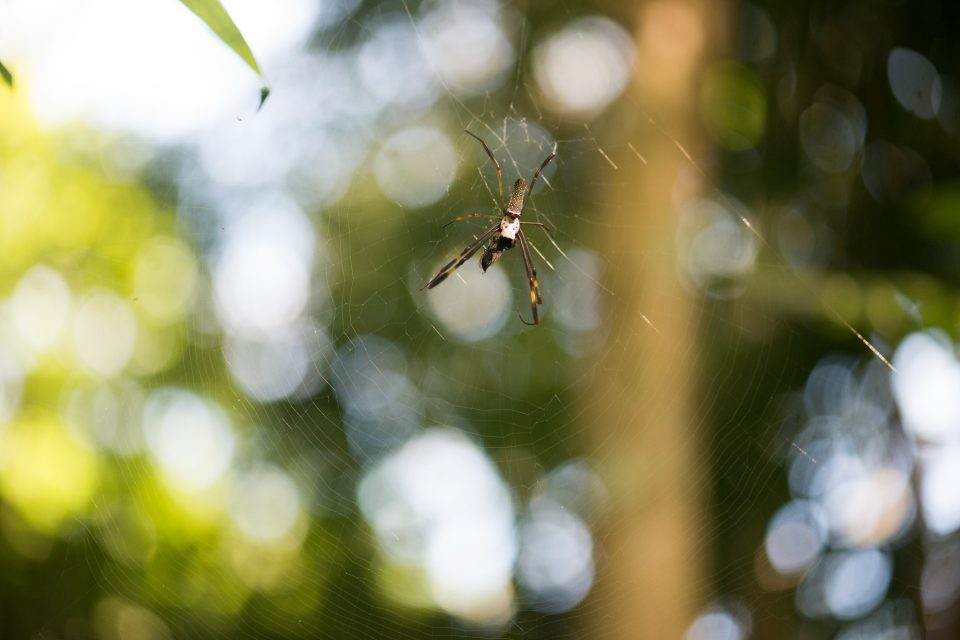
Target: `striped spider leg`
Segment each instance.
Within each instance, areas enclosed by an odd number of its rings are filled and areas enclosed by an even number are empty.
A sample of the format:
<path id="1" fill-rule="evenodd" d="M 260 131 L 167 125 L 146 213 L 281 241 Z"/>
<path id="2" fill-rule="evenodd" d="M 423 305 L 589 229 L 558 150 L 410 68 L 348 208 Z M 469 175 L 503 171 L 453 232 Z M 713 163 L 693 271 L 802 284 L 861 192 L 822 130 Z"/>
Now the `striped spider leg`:
<path id="1" fill-rule="evenodd" d="M 542 304 L 536 268 L 531 253 L 528 240 L 522 230 L 521 225 L 538 226 L 550 235 L 549 229 L 545 224 L 537 222 L 521 222 L 520 218 L 523 212 L 525 202 L 543 171 L 556 155 L 556 144 L 535 172 L 528 186 L 523 178 L 519 177 L 514 184 L 508 201 L 504 205 L 502 172 L 499 164 L 486 142 L 471 132 L 465 131 L 472 137 L 478 140 L 495 167 L 497 175 L 501 212 L 501 220 L 472 243 L 468 245 L 454 258 L 441 268 L 439 272 L 422 287 L 429 290 L 438 285 L 482 248 L 484 249 L 479 263 L 484 272 L 498 260 L 504 252 L 519 244 L 528 281 L 532 311 L 532 322 L 528 322 L 520 316 L 521 321 L 532 326 L 539 324 L 538 306 Z M 461 215 L 444 226 L 466 219 L 483 217 L 482 213 Z"/>

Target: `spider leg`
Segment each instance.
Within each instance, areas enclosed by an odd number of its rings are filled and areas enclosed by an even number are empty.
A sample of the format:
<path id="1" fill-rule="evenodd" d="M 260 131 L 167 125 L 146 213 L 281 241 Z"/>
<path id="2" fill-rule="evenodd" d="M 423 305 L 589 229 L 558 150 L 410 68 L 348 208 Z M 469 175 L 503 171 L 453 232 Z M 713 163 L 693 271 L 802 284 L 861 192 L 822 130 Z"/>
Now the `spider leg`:
<path id="1" fill-rule="evenodd" d="M 491 238 L 500 230 L 499 222 L 491 228 L 471 244 L 465 247 L 461 253 L 450 261 L 440 269 L 438 273 L 424 285 L 421 289 L 431 289 L 439 284 L 470 258 Z"/>
<path id="2" fill-rule="evenodd" d="M 519 240 L 525 268 L 530 289 L 530 297 L 533 322 L 528 322 L 520 316 L 521 321 L 530 326 L 534 326 L 539 324 L 538 309 L 538 305 L 542 304 L 536 270 L 527 242 L 528 242 L 522 230 L 519 230 L 517 236 Z"/>
<path id="3" fill-rule="evenodd" d="M 532 178 L 528 190 L 528 196 L 532 195 L 534 185 L 541 175 L 546 166 L 550 163 L 557 153 L 557 144 L 555 143 L 551 152 L 544 160 Z"/>
<path id="4" fill-rule="evenodd" d="M 465 130 L 466 133 L 480 142 L 488 156 L 495 166 L 498 180 L 499 199 L 500 199 L 499 205 L 502 210 L 504 207 L 504 198 L 502 174 L 500 165 L 493 154 L 491 150 L 484 140 L 474 134 L 468 130 Z"/>
<path id="5" fill-rule="evenodd" d="M 542 305 L 542 299 L 540 293 L 536 267 L 532 257 L 530 246 L 530 242 L 522 231 L 518 231 L 518 235 L 521 239 L 521 250 L 523 255 L 525 255 L 525 265 L 528 271 L 528 278 L 532 286 L 533 292 L 535 293 L 536 305 Z"/>
<path id="6" fill-rule="evenodd" d="M 535 222 L 527 222 L 521 221 L 521 225 L 527 225 L 539 227 L 544 231 L 551 240 L 553 240 L 553 235 L 551 231 L 549 226 L 543 223 Z"/>
<path id="7" fill-rule="evenodd" d="M 454 223 L 457 222 L 469 219 L 473 219 L 486 217 L 491 219 L 495 216 L 490 216 L 489 214 L 477 213 L 471 213 L 456 217 L 444 224 L 442 228 L 445 228 Z"/>

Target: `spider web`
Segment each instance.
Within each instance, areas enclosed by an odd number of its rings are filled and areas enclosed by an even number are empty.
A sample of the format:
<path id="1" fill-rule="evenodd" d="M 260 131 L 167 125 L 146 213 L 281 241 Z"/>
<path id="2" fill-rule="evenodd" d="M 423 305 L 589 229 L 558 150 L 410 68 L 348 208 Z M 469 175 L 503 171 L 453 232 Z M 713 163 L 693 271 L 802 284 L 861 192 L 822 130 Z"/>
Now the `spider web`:
<path id="1" fill-rule="evenodd" d="M 341 2 L 307 46 L 282 60 L 264 113 L 206 131 L 201 141 L 158 154 L 151 165 L 154 193 L 177 209 L 177 232 L 196 253 L 200 272 L 176 365 L 144 376 L 77 384 L 66 412 L 110 454 L 115 483 L 82 522 L 83 560 L 61 563 L 76 584 L 97 584 L 94 605 L 77 595 L 48 617 L 80 615 L 104 636 L 126 623 L 153 638 L 167 634 L 266 637 L 590 637 L 596 629 L 628 637 L 635 622 L 621 601 L 661 578 L 636 567 L 634 531 L 624 526 L 633 510 L 654 514 L 684 500 L 675 541 L 691 559 L 676 559 L 690 638 L 775 637 L 800 628 L 816 634 L 913 627 L 919 611 L 886 576 L 916 514 L 902 511 L 894 526 L 856 527 L 832 492 L 813 490 L 842 440 L 845 453 L 870 445 L 857 464 L 873 473 L 822 480 L 856 496 L 880 486 L 907 500 L 898 479 L 909 478 L 890 389 L 891 349 L 843 307 L 844 274 L 823 284 L 815 246 L 797 249 L 788 224 L 816 225 L 737 196 L 717 157 L 696 154 L 628 90 L 590 119 L 547 108 L 530 63 L 533 48 L 580 16 L 580 4 L 560 1 L 548 17 L 523 4 L 505 3 L 493 12 L 514 54 L 500 79 L 477 91 L 446 82 L 429 53 L 430 22 L 442 5 L 403 2 L 367 6 Z M 502 167 L 505 196 L 518 176 L 528 179 L 555 145 L 559 151 L 526 204 L 522 220 L 548 225 L 550 234 L 527 226 L 544 300 L 540 328 L 525 327 L 529 298 L 519 247 L 482 274 L 475 256 L 435 290 L 420 290 L 425 281 L 491 224 L 487 219 L 450 220 L 473 213 L 498 219 L 501 199 L 493 164 L 464 128 L 486 140 Z M 632 198 L 661 167 L 681 167 L 669 190 L 676 211 L 643 212 Z M 389 55 L 425 61 L 431 68 L 396 79 L 377 75 Z M 119 441 L 96 433 L 107 414 L 138 425 Z M 663 245 L 614 241 L 662 232 L 657 216 L 677 216 Z M 842 580 L 844 571 L 869 572 L 860 591 Z M 111 286 L 111 279 L 75 273 L 85 287 Z M 685 430 L 663 436 L 679 414 Z M 364 92 L 377 94 L 378 109 L 364 102 Z"/>

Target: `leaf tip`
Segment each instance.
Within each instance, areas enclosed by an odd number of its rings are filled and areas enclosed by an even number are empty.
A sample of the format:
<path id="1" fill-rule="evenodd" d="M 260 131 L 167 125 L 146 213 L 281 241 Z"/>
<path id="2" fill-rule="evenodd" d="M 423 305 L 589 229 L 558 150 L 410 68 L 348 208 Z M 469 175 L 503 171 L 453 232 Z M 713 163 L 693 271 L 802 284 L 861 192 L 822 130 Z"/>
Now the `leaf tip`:
<path id="1" fill-rule="evenodd" d="M 7 86 L 12 89 L 14 85 L 14 81 L 12 73 L 9 70 L 1 61 L 0 64 L 0 77 Z"/>

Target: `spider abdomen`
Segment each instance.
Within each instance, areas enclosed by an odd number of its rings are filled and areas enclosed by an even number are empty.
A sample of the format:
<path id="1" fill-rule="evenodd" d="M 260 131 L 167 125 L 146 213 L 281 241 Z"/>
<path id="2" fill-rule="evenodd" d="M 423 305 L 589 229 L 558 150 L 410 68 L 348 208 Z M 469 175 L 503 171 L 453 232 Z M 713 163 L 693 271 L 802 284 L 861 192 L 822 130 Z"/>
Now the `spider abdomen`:
<path id="1" fill-rule="evenodd" d="M 502 253 L 515 245 L 515 239 L 500 235 L 486 247 L 480 261 L 481 267 L 484 272 L 501 257 Z"/>

